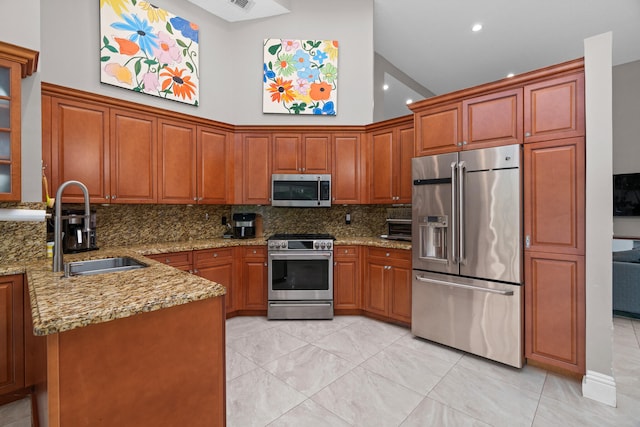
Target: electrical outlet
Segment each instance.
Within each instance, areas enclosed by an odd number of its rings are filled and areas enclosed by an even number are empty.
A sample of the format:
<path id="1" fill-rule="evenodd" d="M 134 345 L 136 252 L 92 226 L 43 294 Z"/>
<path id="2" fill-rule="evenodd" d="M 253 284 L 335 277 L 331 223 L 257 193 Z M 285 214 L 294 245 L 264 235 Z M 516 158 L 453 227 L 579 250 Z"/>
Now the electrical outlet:
<path id="1" fill-rule="evenodd" d="M 350 213 L 346 213 L 345 218 L 345 224 L 349 225 L 350 223 L 351 225 L 351 217 Z"/>
<path id="2" fill-rule="evenodd" d="M 226 216 L 222 216 L 221 221 L 222 225 L 227 225 L 227 218 Z"/>

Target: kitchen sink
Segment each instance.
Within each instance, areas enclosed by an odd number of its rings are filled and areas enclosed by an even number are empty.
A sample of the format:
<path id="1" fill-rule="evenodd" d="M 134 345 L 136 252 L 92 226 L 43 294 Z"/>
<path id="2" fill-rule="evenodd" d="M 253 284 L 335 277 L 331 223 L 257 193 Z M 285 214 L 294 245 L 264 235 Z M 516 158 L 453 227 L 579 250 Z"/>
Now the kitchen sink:
<path id="1" fill-rule="evenodd" d="M 66 277 L 84 275 L 90 275 L 101 274 L 124 271 L 148 267 L 148 265 L 142 262 L 136 260 L 130 257 L 115 257 L 111 258 L 71 262 L 64 263 L 64 276 Z"/>

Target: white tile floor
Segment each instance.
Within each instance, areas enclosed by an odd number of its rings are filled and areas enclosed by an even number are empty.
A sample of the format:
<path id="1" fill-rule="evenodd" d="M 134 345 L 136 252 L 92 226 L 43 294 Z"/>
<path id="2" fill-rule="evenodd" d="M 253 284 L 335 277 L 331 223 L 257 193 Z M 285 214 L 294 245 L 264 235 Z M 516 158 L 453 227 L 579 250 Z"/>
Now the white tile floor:
<path id="1" fill-rule="evenodd" d="M 229 427 L 268 426 L 404 426 L 558 426 L 567 427 L 640 426 L 640 321 L 614 317 L 614 361 L 618 407 L 613 408 L 582 397 L 580 382 L 529 366 L 519 370 L 411 337 L 410 330 L 359 316 L 340 316 L 331 321 L 269 321 L 262 317 L 237 317 L 227 321 L 227 418 Z M 31 426 L 30 403 L 26 399 L 0 407 L 0 427 Z"/>
<path id="2" fill-rule="evenodd" d="M 466 354 L 413 337 L 408 329 L 357 316 L 340 316 L 331 321 L 269 321 L 262 317 L 237 317 L 227 321 L 227 418 L 229 427 L 266 426 L 385 426 L 560 426 L 565 427 L 640 426 L 640 321 L 621 318 L 614 318 L 614 364 L 616 375 L 618 408 L 613 408 L 582 397 L 580 382 L 530 366 L 520 370 Z"/>

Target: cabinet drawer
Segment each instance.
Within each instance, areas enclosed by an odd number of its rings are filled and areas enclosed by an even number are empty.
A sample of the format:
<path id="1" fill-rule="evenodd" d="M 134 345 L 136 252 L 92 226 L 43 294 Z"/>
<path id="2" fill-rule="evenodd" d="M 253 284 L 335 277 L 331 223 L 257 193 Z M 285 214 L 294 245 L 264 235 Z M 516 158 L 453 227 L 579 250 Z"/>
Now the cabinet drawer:
<path id="1" fill-rule="evenodd" d="M 357 257 L 358 254 L 356 246 L 340 246 L 340 245 L 334 247 L 334 258 L 350 258 Z"/>
<path id="2" fill-rule="evenodd" d="M 386 248 L 368 247 L 370 257 L 391 258 L 402 260 L 410 261 L 411 257 L 410 256 L 412 251 L 401 249 Z"/>
<path id="3" fill-rule="evenodd" d="M 216 249 L 211 249 L 194 251 L 194 264 L 195 268 L 207 265 L 218 264 L 222 262 L 228 262 L 232 257 L 232 248 L 218 248 Z"/>
<path id="4" fill-rule="evenodd" d="M 249 247 L 243 248 L 243 253 L 244 257 L 262 257 L 262 258 L 266 257 L 267 251 L 266 247 L 258 246 L 253 246 Z"/>
<path id="5" fill-rule="evenodd" d="M 147 257 L 171 266 L 190 264 L 192 263 L 192 251 L 186 251 L 184 252 L 176 252 L 160 254 L 147 255 Z"/>

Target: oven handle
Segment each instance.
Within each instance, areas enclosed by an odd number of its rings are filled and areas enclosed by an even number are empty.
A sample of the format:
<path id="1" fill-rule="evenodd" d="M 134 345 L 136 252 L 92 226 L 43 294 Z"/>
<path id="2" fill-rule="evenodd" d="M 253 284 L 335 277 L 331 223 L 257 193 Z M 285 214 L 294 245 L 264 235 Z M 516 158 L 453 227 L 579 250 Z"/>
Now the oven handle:
<path id="1" fill-rule="evenodd" d="M 323 302 L 321 303 L 269 303 L 269 306 L 274 307 L 308 307 L 327 306 L 331 306 L 332 304 L 327 302 Z"/>
<path id="2" fill-rule="evenodd" d="M 322 259 L 322 257 L 330 257 L 334 254 L 331 252 L 311 252 L 313 253 L 306 252 L 304 253 L 298 252 L 296 253 L 269 253 L 269 257 L 273 259 L 284 258 L 299 258 L 304 257 L 304 259 Z"/>

